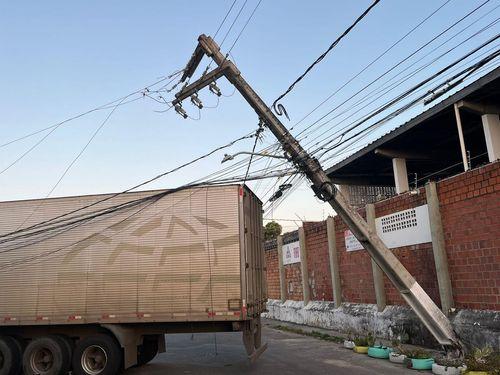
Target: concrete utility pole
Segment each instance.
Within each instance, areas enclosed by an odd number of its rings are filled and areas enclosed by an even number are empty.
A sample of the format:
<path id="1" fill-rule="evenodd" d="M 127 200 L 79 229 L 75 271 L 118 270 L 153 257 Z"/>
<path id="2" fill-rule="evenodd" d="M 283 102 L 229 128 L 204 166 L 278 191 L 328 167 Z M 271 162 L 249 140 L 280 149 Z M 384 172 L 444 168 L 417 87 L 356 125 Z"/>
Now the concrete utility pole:
<path id="1" fill-rule="evenodd" d="M 211 57 L 218 67 L 203 76 L 195 82 L 183 88 L 172 102 L 178 112 L 183 113 L 181 102 L 224 75 L 236 88 L 256 112 L 260 119 L 278 139 L 288 160 L 294 163 L 298 170 L 305 174 L 312 183 L 312 188 L 317 197 L 329 203 L 332 207 L 341 217 L 374 260 L 385 273 L 407 302 L 441 345 L 451 345 L 461 349 L 461 345 L 448 319 L 390 250 L 386 247 L 382 241 L 357 212 L 354 208 L 350 206 L 341 194 L 337 194 L 337 190 L 317 160 L 308 154 L 252 88 L 244 79 L 236 66 L 221 53 L 218 45 L 209 37 L 202 35 L 198 39 L 199 43 L 187 65 L 181 80 L 183 81 L 192 76 L 204 55 Z"/>

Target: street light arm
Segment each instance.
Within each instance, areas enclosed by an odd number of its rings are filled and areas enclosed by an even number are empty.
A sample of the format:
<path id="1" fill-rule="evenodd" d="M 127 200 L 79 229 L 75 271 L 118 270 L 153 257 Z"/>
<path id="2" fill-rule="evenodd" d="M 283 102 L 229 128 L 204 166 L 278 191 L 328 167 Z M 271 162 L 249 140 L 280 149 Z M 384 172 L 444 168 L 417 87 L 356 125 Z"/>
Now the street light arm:
<path id="1" fill-rule="evenodd" d="M 279 159 L 287 159 L 285 156 L 269 154 L 261 153 L 255 153 L 246 151 L 242 151 L 232 155 L 226 154 L 225 153 L 223 160 L 220 162 L 223 163 L 227 161 L 232 160 L 237 156 L 243 154 L 258 156 L 274 158 Z"/>

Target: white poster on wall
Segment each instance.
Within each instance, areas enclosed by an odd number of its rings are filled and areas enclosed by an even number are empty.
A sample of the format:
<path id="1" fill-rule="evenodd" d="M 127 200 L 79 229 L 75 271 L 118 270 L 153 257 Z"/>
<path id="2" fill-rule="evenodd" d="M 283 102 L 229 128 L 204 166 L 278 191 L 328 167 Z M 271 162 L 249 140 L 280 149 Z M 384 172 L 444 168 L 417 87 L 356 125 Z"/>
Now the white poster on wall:
<path id="1" fill-rule="evenodd" d="M 345 241 L 346 251 L 353 251 L 360 250 L 364 249 L 362 245 L 356 238 L 350 230 L 349 229 L 344 231 L 344 237 Z"/>
<path id="2" fill-rule="evenodd" d="M 283 263 L 284 265 L 296 263 L 300 262 L 300 243 L 301 242 L 297 241 L 296 242 L 288 243 L 289 244 L 284 244 L 282 249 L 283 257 Z"/>

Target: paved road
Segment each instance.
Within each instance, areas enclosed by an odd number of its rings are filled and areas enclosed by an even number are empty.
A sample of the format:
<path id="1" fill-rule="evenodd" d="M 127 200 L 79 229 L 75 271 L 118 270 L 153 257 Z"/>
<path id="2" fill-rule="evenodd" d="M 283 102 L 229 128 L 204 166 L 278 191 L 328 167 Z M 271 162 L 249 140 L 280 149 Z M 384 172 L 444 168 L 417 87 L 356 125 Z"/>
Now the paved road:
<path id="1" fill-rule="evenodd" d="M 409 370 L 385 360 L 372 359 L 365 355 L 358 354 L 343 348 L 338 344 L 292 333 L 279 331 L 271 328 L 269 324 L 263 328 L 263 342 L 268 342 L 268 350 L 253 364 L 248 364 L 240 333 L 216 333 L 218 355 L 215 355 L 214 334 L 187 334 L 169 335 L 167 341 L 167 353 L 160 354 L 149 364 L 140 368 L 134 368 L 126 371 L 125 375 L 135 375 L 218 374 L 256 374 L 263 375 L 306 374 L 365 375 L 382 374 L 386 375 L 399 374 L 419 374 L 413 370 Z"/>

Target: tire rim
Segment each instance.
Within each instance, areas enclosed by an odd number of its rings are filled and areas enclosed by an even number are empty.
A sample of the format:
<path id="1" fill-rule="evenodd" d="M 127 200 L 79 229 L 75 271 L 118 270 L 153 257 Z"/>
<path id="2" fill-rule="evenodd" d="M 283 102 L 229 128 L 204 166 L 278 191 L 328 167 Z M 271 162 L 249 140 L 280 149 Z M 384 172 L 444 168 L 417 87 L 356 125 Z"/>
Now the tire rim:
<path id="1" fill-rule="evenodd" d="M 100 374 L 106 367 L 108 358 L 105 350 L 101 346 L 95 345 L 91 345 L 84 350 L 81 357 L 81 364 L 82 368 L 87 374 L 94 375 Z"/>
<path id="2" fill-rule="evenodd" d="M 54 364 L 54 358 L 53 354 L 51 350 L 45 347 L 41 347 L 31 353 L 30 358 L 30 362 L 31 368 L 34 373 L 41 374 L 48 372 L 52 368 Z"/>

